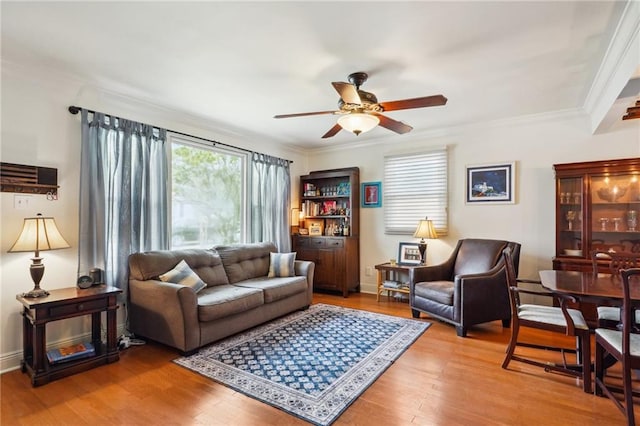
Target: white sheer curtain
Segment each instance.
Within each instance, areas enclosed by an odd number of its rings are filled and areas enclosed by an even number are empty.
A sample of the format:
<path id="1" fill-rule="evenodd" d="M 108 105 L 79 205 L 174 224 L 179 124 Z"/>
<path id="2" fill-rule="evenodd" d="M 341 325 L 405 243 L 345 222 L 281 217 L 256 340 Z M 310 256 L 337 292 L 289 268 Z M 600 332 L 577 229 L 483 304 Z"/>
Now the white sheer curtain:
<path id="1" fill-rule="evenodd" d="M 166 148 L 166 131 L 147 125 L 95 112 L 90 120 L 88 110 L 82 109 L 81 115 L 82 145 L 80 183 L 80 217 L 79 272 L 88 273 L 91 268 L 97 267 L 104 270 L 104 280 L 107 284 L 126 289 L 128 276 L 128 257 L 132 252 L 168 249 L 168 208 L 169 204 L 168 158 Z"/>
<path id="2" fill-rule="evenodd" d="M 280 252 L 287 252 L 291 250 L 289 214 L 290 198 L 290 191 L 291 187 L 289 161 L 259 153 L 253 153 L 251 168 L 252 172 L 251 181 L 252 192 L 251 199 L 251 242 L 273 242 Z"/>

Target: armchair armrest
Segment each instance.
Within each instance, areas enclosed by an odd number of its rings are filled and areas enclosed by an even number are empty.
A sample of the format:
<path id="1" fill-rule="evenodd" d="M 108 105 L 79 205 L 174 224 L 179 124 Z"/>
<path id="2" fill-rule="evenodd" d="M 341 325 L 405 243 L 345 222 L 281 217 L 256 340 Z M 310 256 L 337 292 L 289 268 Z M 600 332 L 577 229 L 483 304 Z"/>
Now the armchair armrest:
<path id="1" fill-rule="evenodd" d="M 412 285 L 419 282 L 430 281 L 451 280 L 451 267 L 446 262 L 441 264 L 435 265 L 410 270 L 413 274 L 413 279 L 409 279 Z"/>
<path id="2" fill-rule="evenodd" d="M 494 319 L 497 317 L 509 318 L 510 314 L 509 296 L 506 286 L 506 274 L 504 263 L 500 262 L 488 271 L 483 273 L 467 274 L 454 277 L 454 306 L 460 306 L 460 320 L 466 323 L 478 323 L 483 322 L 489 318 Z"/>
<path id="3" fill-rule="evenodd" d="M 131 331 L 142 336 L 150 338 L 177 348 L 186 352 L 196 348 L 200 345 L 196 293 L 191 287 L 155 280 L 141 280 L 129 279 L 129 314 Z"/>

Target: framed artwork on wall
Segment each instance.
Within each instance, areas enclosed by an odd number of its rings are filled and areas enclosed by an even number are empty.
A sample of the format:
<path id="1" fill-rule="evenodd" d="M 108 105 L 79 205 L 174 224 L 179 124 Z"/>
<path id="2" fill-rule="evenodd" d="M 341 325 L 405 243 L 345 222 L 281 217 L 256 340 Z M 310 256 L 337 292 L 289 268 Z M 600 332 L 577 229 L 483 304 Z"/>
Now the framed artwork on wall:
<path id="1" fill-rule="evenodd" d="M 382 191 L 381 187 L 382 185 L 380 181 L 376 182 L 363 182 L 361 185 L 361 207 L 365 208 L 368 207 L 382 207 Z"/>
<path id="2" fill-rule="evenodd" d="M 515 178 L 516 162 L 503 163 L 479 165 L 471 165 L 466 167 L 466 203 L 471 204 L 511 204 L 515 203 Z"/>
<path id="3" fill-rule="evenodd" d="M 398 263 L 402 265 L 420 265 L 422 258 L 419 249 L 419 244 L 410 242 L 399 242 Z"/>

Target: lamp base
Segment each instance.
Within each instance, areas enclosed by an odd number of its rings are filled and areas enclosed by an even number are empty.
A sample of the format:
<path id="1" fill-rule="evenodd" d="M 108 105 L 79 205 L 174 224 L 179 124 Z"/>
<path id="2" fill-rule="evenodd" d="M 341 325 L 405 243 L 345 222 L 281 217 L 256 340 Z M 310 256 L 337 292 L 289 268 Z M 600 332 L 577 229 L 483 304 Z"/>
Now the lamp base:
<path id="1" fill-rule="evenodd" d="M 426 254 L 427 244 L 426 244 L 423 239 L 419 244 L 419 250 L 421 257 L 421 265 L 427 264 L 426 263 Z"/>
<path id="2" fill-rule="evenodd" d="M 28 292 L 22 294 L 22 297 L 27 298 L 36 298 L 45 297 L 51 294 L 47 291 L 39 287 L 35 287 L 35 288 Z"/>
<path id="3" fill-rule="evenodd" d="M 22 294 L 22 297 L 29 298 L 34 298 L 45 297 L 50 294 L 45 290 L 41 289 L 39 284 L 43 276 L 45 268 L 42 262 L 42 258 L 38 256 L 38 252 L 36 252 L 36 256 L 31 259 L 32 263 L 30 266 L 30 272 L 32 279 L 34 283 L 34 287 L 31 291 Z"/>

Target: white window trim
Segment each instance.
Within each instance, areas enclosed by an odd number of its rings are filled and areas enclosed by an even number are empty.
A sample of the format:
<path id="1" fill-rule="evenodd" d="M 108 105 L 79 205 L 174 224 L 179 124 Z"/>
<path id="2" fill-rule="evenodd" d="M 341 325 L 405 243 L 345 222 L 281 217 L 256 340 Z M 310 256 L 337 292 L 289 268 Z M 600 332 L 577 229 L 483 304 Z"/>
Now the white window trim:
<path id="1" fill-rule="evenodd" d="M 166 146 L 168 151 L 169 167 L 170 177 L 172 172 L 172 147 L 173 143 L 185 145 L 203 149 L 207 149 L 241 157 L 242 189 L 241 222 L 243 225 L 241 228 L 241 240 L 246 242 L 249 234 L 250 219 L 248 206 L 249 188 L 249 183 L 248 166 L 250 159 L 250 152 L 243 150 L 227 146 L 222 146 L 214 142 L 167 131 L 168 144 Z M 169 205 L 168 223 L 170 228 L 172 222 L 171 201 Z M 170 189 L 173 194 L 173 189 L 170 182 Z M 171 237 L 171 229 L 169 229 L 169 234 Z"/>

